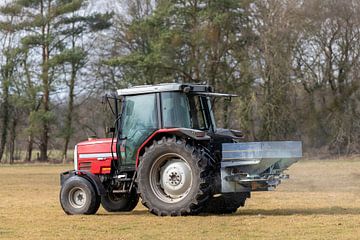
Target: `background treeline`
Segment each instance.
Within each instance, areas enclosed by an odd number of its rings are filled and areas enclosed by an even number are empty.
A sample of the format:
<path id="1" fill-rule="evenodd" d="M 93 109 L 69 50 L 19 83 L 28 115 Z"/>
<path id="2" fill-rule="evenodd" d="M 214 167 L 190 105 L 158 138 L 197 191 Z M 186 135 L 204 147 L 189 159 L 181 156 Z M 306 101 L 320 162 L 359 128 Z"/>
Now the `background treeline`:
<path id="1" fill-rule="evenodd" d="M 219 126 L 242 129 L 250 140 L 303 140 L 305 149 L 309 153 L 347 154 L 358 153 L 360 144 L 360 78 L 360 2 L 355 0 L 313 0 L 309 1 L 279 0 L 240 1 L 236 0 L 127 0 L 110 1 L 58 0 L 14 0 L 1 3 L 0 17 L 0 160 L 11 163 L 15 160 L 30 161 L 66 160 L 72 158 L 70 151 L 75 143 L 90 136 L 104 136 L 105 128 L 109 121 L 101 103 L 101 96 L 117 89 L 133 85 L 172 82 L 206 83 L 214 86 L 216 91 L 234 93 L 240 96 L 230 102 L 222 99 L 216 99 L 215 108 Z"/>

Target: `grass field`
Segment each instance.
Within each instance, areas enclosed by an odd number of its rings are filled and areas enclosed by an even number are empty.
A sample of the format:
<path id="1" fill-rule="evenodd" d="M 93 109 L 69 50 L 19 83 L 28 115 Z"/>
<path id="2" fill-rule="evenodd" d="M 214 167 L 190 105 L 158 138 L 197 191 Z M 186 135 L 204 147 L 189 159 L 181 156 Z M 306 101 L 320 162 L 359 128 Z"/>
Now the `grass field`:
<path id="1" fill-rule="evenodd" d="M 296 164 L 287 172 L 292 176 L 280 185 L 276 191 L 253 193 L 252 198 L 247 201 L 246 207 L 238 210 L 236 214 L 230 215 L 206 215 L 182 217 L 157 217 L 148 213 L 140 203 L 133 212 L 109 214 L 102 207 L 95 216 L 68 216 L 63 213 L 58 200 L 59 188 L 59 173 L 72 167 L 59 165 L 0 166 L 0 239 L 360 239 L 360 159 L 336 161 L 303 161 Z"/>

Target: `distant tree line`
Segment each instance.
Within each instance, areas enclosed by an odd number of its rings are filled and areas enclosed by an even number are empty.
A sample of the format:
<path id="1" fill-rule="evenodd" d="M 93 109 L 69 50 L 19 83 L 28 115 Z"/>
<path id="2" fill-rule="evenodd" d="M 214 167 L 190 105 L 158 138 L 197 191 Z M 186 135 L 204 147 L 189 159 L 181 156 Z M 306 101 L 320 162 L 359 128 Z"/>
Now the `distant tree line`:
<path id="1" fill-rule="evenodd" d="M 114 12 L 110 9 L 102 9 L 101 13 L 87 11 L 90 2 L 83 0 L 14 0 L 0 6 L 0 160 L 7 161 L 21 160 L 28 161 L 35 160 L 48 161 L 50 152 L 59 151 L 63 161 L 72 157 L 67 152 L 75 143 L 92 135 L 104 136 L 109 120 L 102 110 L 100 95 L 128 86 L 166 82 L 203 83 L 212 85 L 217 92 L 237 93 L 239 97 L 231 100 L 215 99 L 214 104 L 219 126 L 242 129 L 249 140 L 302 140 L 306 151 L 342 154 L 358 153 L 360 144 L 360 58 L 360 2 L 353 0 L 314 0 L 310 1 L 280 0 L 239 1 L 235 0 L 118 0 L 122 12 Z"/>

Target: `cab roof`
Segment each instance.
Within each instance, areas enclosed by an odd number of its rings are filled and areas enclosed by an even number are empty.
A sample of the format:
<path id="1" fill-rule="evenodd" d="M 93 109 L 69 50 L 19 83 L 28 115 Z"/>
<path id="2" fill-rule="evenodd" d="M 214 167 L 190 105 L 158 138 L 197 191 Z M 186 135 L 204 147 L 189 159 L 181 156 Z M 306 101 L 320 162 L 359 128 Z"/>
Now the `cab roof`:
<path id="1" fill-rule="evenodd" d="M 171 92 L 178 91 L 187 92 L 208 93 L 212 92 L 212 88 L 208 85 L 191 84 L 171 83 L 164 83 L 166 84 L 148 85 L 144 85 L 136 86 L 124 89 L 121 89 L 117 90 L 117 94 L 120 96 L 134 95 L 150 93 L 165 92 Z"/>

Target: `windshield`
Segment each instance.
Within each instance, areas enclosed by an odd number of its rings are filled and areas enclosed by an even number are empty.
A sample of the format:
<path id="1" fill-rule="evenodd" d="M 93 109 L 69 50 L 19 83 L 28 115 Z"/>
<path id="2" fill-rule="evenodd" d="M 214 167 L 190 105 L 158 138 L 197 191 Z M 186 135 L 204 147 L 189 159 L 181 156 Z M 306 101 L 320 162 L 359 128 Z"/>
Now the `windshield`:
<path id="1" fill-rule="evenodd" d="M 189 104 L 187 100 L 186 95 L 176 92 L 165 92 L 161 94 L 162 104 L 162 108 L 163 124 L 165 128 L 179 127 L 184 128 L 191 128 L 191 119 L 189 109 Z"/>
<path id="2" fill-rule="evenodd" d="M 193 95 L 186 95 L 185 93 L 177 92 L 165 92 L 161 94 L 162 105 L 162 109 L 163 127 L 168 128 L 177 127 L 204 130 L 208 130 L 210 126 L 210 122 L 211 116 L 207 118 L 206 111 L 208 104 L 207 98 L 203 96 Z"/>

